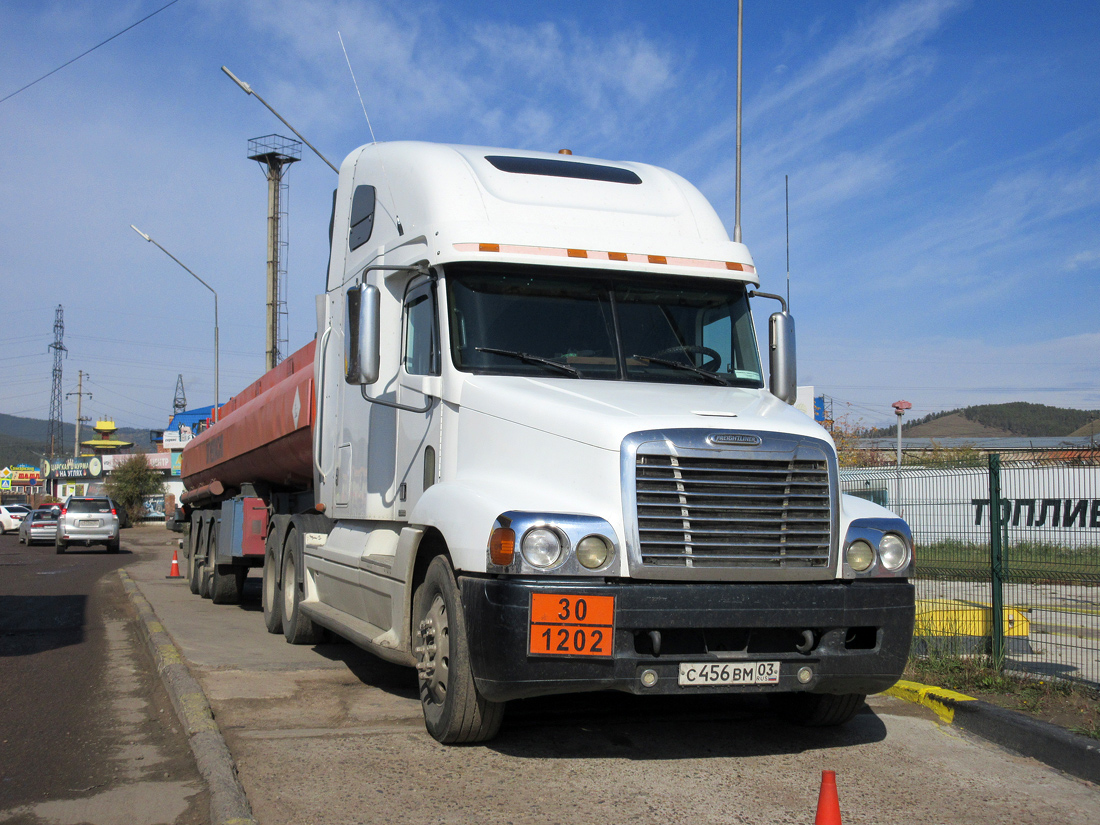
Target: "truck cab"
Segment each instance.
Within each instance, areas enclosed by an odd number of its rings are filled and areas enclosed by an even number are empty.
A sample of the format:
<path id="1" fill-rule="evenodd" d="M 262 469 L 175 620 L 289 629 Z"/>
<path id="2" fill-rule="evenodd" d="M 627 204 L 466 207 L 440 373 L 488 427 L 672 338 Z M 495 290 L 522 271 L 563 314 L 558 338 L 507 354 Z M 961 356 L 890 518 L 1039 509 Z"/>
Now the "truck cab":
<path id="1" fill-rule="evenodd" d="M 334 202 L 332 250 L 325 295 L 318 300 L 314 496 L 332 528 L 303 542 L 301 601 L 306 613 L 339 633 L 352 629 L 377 652 L 418 667 L 429 730 L 444 742 L 492 735 L 501 703 L 524 696 L 603 689 L 648 693 L 765 691 L 788 697 L 807 720 L 850 716 L 863 694 L 887 688 L 902 672 L 912 627 L 911 538 L 904 521 L 875 505 L 838 495 L 836 451 L 827 432 L 793 407 L 793 327 L 786 311 L 772 319 L 772 385 L 766 386 L 752 319 L 757 273 L 747 247 L 730 241 L 715 211 L 685 179 L 658 167 L 535 152 L 406 142 L 363 146 L 344 161 Z"/>

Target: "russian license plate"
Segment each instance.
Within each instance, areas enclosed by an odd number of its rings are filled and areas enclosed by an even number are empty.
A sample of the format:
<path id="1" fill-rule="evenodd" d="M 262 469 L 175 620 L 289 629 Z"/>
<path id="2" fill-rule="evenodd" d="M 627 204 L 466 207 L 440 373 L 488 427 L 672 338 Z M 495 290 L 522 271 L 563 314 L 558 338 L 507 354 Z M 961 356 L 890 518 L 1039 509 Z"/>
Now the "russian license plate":
<path id="1" fill-rule="evenodd" d="M 736 685 L 778 684 L 781 665 L 776 660 L 764 662 L 729 662 L 683 663 L 679 665 L 678 683 L 682 686 Z"/>
<path id="2" fill-rule="evenodd" d="M 82 519 L 78 521 L 78 526 L 83 527 L 96 527 L 100 526 L 100 521 L 97 519 Z"/>
<path id="3" fill-rule="evenodd" d="M 530 602 L 529 655 L 559 656 L 611 657 L 613 652 L 614 620 L 614 596 L 553 593 L 532 593 Z"/>

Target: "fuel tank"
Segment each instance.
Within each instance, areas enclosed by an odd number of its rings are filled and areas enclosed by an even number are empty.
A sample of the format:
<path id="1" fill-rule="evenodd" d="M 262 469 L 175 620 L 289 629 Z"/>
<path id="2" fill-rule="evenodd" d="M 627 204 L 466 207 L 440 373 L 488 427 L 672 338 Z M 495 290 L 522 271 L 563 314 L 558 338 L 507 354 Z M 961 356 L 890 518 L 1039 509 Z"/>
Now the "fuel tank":
<path id="1" fill-rule="evenodd" d="M 185 488 L 190 491 L 218 480 L 225 488 L 238 487 L 244 482 L 263 483 L 279 489 L 302 489 L 312 486 L 312 428 L 314 412 L 314 363 L 315 341 L 311 341 L 234 397 L 219 409 L 219 419 L 186 445 L 181 458 L 181 474 Z"/>

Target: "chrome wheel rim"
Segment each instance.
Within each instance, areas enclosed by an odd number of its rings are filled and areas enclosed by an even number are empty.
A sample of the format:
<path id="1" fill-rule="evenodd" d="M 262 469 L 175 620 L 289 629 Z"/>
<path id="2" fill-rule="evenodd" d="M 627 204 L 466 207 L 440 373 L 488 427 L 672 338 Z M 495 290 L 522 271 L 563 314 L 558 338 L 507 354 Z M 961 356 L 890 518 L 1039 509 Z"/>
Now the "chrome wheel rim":
<path id="1" fill-rule="evenodd" d="M 419 644 L 416 649 L 418 656 L 417 668 L 420 681 L 420 689 L 422 700 L 426 703 L 441 705 L 446 701 L 449 678 L 449 630 L 447 606 L 442 594 L 436 593 L 424 618 L 420 623 L 418 629 Z"/>

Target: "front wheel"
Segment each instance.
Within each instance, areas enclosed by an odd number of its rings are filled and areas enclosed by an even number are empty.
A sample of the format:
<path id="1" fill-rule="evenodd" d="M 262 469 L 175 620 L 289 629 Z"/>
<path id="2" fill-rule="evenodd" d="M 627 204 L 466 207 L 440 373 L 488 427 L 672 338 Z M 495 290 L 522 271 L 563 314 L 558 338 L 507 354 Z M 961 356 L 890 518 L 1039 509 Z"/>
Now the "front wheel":
<path id="1" fill-rule="evenodd" d="M 793 723 L 808 727 L 829 727 L 842 725 L 852 719 L 862 707 L 865 699 L 865 694 L 839 694 L 785 693 L 770 695 L 771 704 L 781 716 Z"/>
<path id="2" fill-rule="evenodd" d="M 440 743 L 486 742 L 496 736 L 502 724 L 505 704 L 486 700 L 478 693 L 472 674 L 464 616 L 452 567 L 445 556 L 436 556 L 429 565 L 424 581 L 415 591 L 413 609 L 413 628 L 415 633 L 419 688 L 426 729 Z"/>

